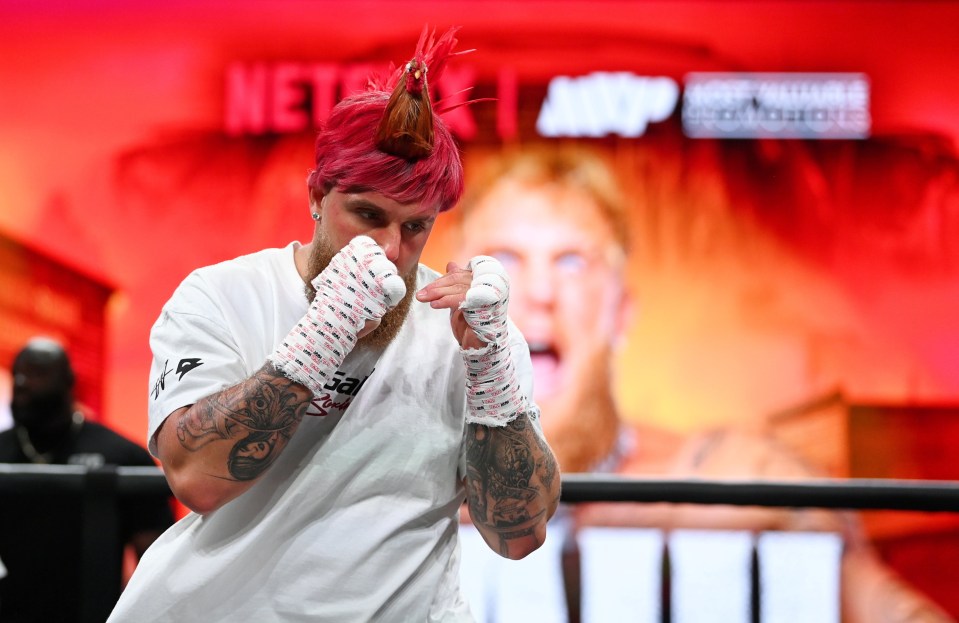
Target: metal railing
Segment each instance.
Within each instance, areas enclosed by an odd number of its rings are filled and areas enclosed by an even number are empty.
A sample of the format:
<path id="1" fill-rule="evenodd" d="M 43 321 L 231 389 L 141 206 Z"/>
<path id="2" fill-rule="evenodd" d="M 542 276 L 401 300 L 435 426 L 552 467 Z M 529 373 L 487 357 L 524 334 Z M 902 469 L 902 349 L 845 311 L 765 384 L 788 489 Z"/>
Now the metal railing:
<path id="1" fill-rule="evenodd" d="M 776 507 L 891 510 L 959 513 L 959 481 L 872 480 L 830 480 L 773 481 L 687 480 L 642 478 L 589 474 L 563 475 L 562 502 L 571 504 L 593 502 L 653 502 Z M 79 495 L 83 506 L 82 583 L 81 620 L 99 623 L 105 620 L 119 596 L 121 581 L 114 562 L 120 555 L 117 539 L 117 503 L 123 496 L 144 495 L 170 495 L 170 490 L 160 470 L 152 467 L 123 467 L 107 466 L 95 469 L 62 465 L 48 466 L 0 464 L 0 503 L 7 494 L 41 491 L 50 495 Z"/>
<path id="2" fill-rule="evenodd" d="M 642 478 L 589 474 L 563 474 L 562 497 L 563 502 L 576 503 L 607 501 L 614 502 L 658 502 L 801 508 L 806 507 L 860 510 L 886 510 L 944 512 L 959 512 L 959 481 L 896 480 L 890 479 L 809 479 L 790 481 L 750 480 L 691 480 Z"/>

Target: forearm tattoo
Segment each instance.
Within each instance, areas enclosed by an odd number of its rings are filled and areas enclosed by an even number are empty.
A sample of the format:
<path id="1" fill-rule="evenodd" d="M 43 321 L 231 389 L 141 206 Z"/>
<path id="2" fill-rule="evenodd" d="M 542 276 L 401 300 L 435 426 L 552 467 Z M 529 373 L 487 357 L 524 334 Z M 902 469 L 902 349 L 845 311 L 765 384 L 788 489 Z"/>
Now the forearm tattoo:
<path id="1" fill-rule="evenodd" d="M 500 551 L 505 556 L 510 540 L 531 535 L 547 510 L 547 504 L 540 499 L 551 486 L 557 472 L 551 453 L 530 425 L 526 416 L 521 416 L 502 428 L 470 423 L 467 438 L 467 490 L 472 520 L 476 523 L 498 534 Z"/>
<path id="2" fill-rule="evenodd" d="M 531 430 L 531 432 L 538 449 L 537 471 L 543 484 L 547 489 L 552 489 L 553 483 L 558 472 L 557 464 L 551 450 L 543 437 Z M 558 493 L 555 497 L 554 502 L 558 502 Z M 522 418 L 525 422 L 527 418 Z"/>
<path id="3" fill-rule="evenodd" d="M 177 436 L 181 445 L 192 453 L 213 442 L 224 440 L 235 440 L 225 465 L 231 478 L 240 481 L 252 480 L 260 476 L 275 460 L 286 445 L 306 412 L 312 398 L 310 391 L 275 371 L 270 363 L 248 380 L 197 402 L 177 423 Z"/>

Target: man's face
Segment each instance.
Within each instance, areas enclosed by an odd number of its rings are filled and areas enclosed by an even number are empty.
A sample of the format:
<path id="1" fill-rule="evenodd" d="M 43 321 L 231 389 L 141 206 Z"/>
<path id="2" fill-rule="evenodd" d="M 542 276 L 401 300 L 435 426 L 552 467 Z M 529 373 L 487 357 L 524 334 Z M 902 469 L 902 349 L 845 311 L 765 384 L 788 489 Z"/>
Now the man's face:
<path id="1" fill-rule="evenodd" d="M 311 208 L 321 217 L 315 228 L 308 272 L 310 281 L 324 269 L 335 254 L 357 236 L 366 235 L 372 238 L 384 251 L 387 258 L 393 262 L 406 285 L 406 294 L 399 304 L 385 315 L 376 329 L 361 339 L 362 343 L 383 347 L 395 336 L 407 315 L 415 288 L 416 273 L 419 260 L 439 210 L 417 203 L 401 204 L 378 193 L 342 193 L 334 189 L 324 196 L 312 195 Z"/>
<path id="2" fill-rule="evenodd" d="M 70 415 L 72 398 L 70 381 L 65 376 L 62 368 L 43 356 L 26 355 L 18 358 L 13 367 L 13 389 L 11 403 L 11 413 L 15 422 L 20 425 L 33 429 L 56 425 L 65 415 Z"/>
<path id="3" fill-rule="evenodd" d="M 512 181 L 499 182 L 465 218 L 463 225 L 464 253 L 468 256 L 483 254 L 498 257 L 511 276 L 509 313 L 529 342 L 535 377 L 535 398 L 542 408 L 544 425 L 550 429 L 550 419 L 575 417 L 581 403 L 610 390 L 608 376 L 612 347 L 620 331 L 626 304 L 622 286 L 622 252 L 614 241 L 613 232 L 594 201 L 580 191 L 551 185 L 531 186 Z"/>

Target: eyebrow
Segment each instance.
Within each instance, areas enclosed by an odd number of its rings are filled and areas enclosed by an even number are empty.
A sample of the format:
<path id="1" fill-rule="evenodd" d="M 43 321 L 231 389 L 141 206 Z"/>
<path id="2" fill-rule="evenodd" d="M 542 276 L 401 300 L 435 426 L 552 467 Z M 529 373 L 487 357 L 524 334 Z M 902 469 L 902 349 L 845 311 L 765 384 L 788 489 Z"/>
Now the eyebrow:
<path id="1" fill-rule="evenodd" d="M 352 209 L 368 209 L 385 215 L 385 210 L 380 206 L 364 198 L 351 198 L 345 200 L 344 203 L 345 207 Z"/>
<path id="2" fill-rule="evenodd" d="M 361 209 L 368 210 L 375 213 L 378 216 L 385 217 L 388 211 L 381 206 L 367 199 L 363 198 L 354 197 L 344 200 L 344 206 L 348 209 L 354 210 Z M 421 216 L 416 215 L 404 222 L 417 222 L 425 224 L 430 224 L 436 221 L 436 214 L 428 213 Z"/>
<path id="3" fill-rule="evenodd" d="M 428 216 L 423 216 L 415 217 L 406 222 L 417 222 L 421 223 L 425 225 L 434 223 L 436 219 L 436 215 L 432 215 Z"/>

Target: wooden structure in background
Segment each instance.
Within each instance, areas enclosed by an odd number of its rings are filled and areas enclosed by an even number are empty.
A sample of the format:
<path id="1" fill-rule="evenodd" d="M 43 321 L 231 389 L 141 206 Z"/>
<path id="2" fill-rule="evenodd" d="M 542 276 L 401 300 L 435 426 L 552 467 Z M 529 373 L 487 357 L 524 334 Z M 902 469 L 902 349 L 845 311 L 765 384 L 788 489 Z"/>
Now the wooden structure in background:
<path id="1" fill-rule="evenodd" d="M 840 478 L 879 478 L 959 481 L 959 460 L 955 457 L 959 446 L 959 404 L 893 404 L 850 399 L 838 391 L 771 415 L 766 420 L 773 436 L 797 452 L 825 476 Z M 862 514 L 864 528 L 884 560 L 917 588 L 926 593 L 951 613 L 959 613 L 959 597 L 954 590 L 955 578 L 943 573 L 939 562 L 959 556 L 959 515 L 952 514 L 870 511 Z"/>

